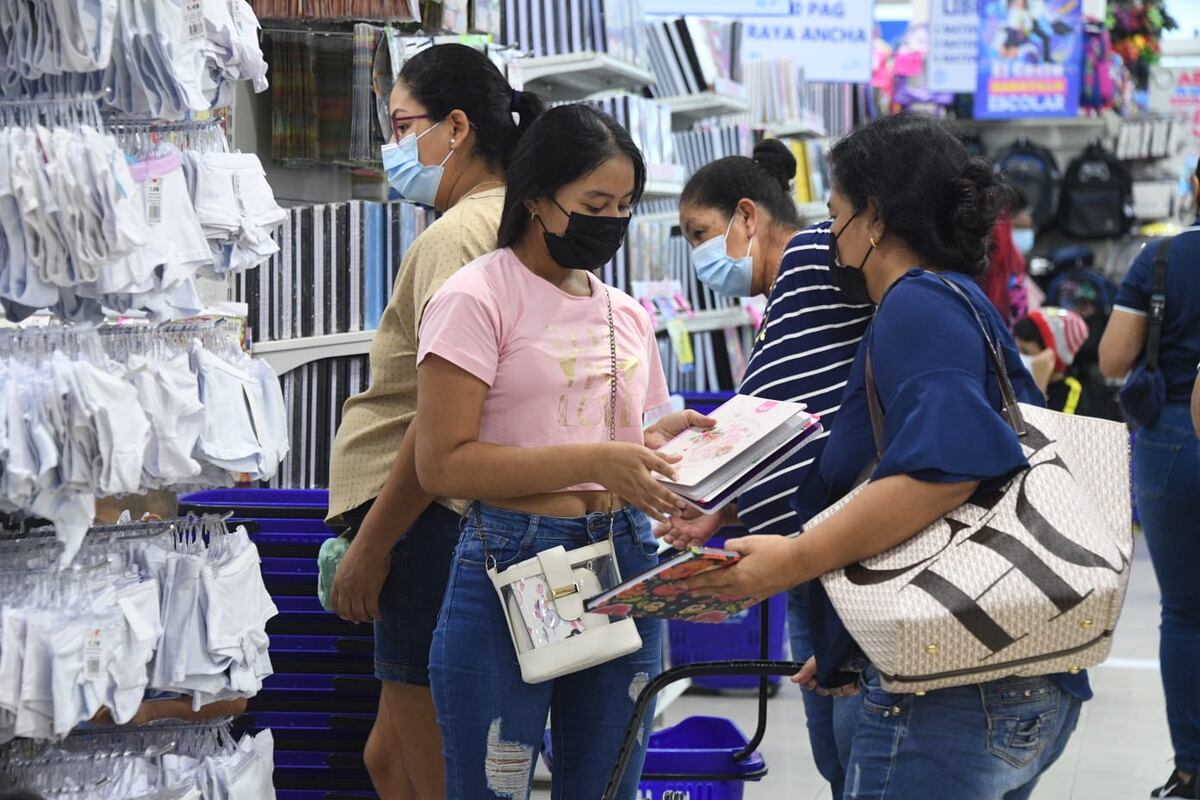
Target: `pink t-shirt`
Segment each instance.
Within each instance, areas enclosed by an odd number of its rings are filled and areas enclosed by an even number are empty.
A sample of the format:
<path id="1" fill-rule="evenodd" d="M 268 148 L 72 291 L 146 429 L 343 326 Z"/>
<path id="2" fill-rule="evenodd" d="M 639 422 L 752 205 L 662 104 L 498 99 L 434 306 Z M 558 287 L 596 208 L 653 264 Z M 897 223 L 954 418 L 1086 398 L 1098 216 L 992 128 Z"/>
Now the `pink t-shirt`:
<path id="1" fill-rule="evenodd" d="M 617 441 L 643 443 L 643 414 L 668 402 L 669 397 L 654 331 L 647 312 L 629 296 L 589 276 L 594 291 L 588 298 L 569 295 L 528 270 L 509 248 L 483 255 L 454 274 L 431 299 L 424 312 L 419 335 L 418 364 L 433 353 L 483 381 L 490 387 L 481 414 L 479 441 L 506 446 L 536 447 L 608 441 L 607 410 L 610 400 L 611 353 L 604 291 L 611 300 L 617 348 L 618 382 Z M 566 486 L 563 491 L 600 490 L 600 485 Z"/>

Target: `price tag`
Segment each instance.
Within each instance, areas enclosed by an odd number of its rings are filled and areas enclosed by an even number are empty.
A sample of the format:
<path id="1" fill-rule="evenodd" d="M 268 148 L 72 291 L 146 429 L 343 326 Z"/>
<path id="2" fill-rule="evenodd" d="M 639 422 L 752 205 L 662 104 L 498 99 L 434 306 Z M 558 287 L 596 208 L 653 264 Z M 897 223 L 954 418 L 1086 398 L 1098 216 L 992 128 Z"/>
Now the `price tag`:
<path id="1" fill-rule="evenodd" d="M 205 30 L 203 10 L 203 0 L 185 0 L 184 7 L 184 24 L 186 37 L 191 40 L 201 40 L 205 38 Z"/>
<path id="2" fill-rule="evenodd" d="M 667 329 L 681 372 L 686 373 L 693 371 L 695 361 L 690 336 L 685 322 L 682 318 L 676 317 L 668 322 Z"/>
<path id="3" fill-rule="evenodd" d="M 103 631 L 100 627 L 88 631 L 84 639 L 84 667 L 83 671 L 85 679 L 95 680 L 103 676 L 103 654 L 104 648 Z"/>
<path id="4" fill-rule="evenodd" d="M 146 186 L 146 220 L 148 224 L 159 224 L 162 220 L 162 186 L 160 177 L 153 177 L 148 182 Z"/>
<path id="5" fill-rule="evenodd" d="M 240 182 L 240 175 L 234 172 L 231 176 L 232 185 L 235 201 L 239 214 L 244 217 L 247 213 L 244 203 Z"/>

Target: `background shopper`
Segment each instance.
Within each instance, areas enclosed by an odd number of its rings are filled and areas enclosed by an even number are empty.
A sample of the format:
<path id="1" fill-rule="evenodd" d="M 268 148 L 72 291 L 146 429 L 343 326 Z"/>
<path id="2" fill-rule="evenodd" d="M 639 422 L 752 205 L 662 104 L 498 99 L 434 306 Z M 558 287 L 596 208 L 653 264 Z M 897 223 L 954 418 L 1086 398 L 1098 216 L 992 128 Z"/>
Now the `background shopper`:
<path id="1" fill-rule="evenodd" d="M 417 408 L 417 331 L 427 302 L 444 282 L 468 262 L 494 248 L 503 204 L 507 165 L 516 142 L 542 110 L 541 100 L 526 92 L 515 92 L 487 57 L 469 46 L 453 44 L 432 47 L 407 60 L 389 100 L 394 143 L 406 154 L 402 162 L 385 155 L 393 185 L 408 199 L 433 205 L 445 214 L 416 239 L 404 257 L 393 295 L 383 315 L 370 354 L 372 386 L 347 401 L 330 464 L 329 519 L 356 532 L 335 577 L 332 600 L 340 617 L 356 622 L 375 624 L 375 674 L 383 683 L 378 713 L 364 756 L 374 786 L 384 800 L 436 800 L 444 795 L 441 739 L 428 686 L 428 652 L 458 531 L 460 503 L 425 493 L 417 480 L 413 437 L 408 433 Z"/>
<path id="2" fill-rule="evenodd" d="M 1028 464 L 1016 435 L 999 413 L 1002 399 L 976 315 L 983 319 L 989 337 L 1003 348 L 1011 382 L 1024 402 L 1041 403 L 1041 395 L 1025 370 L 1004 321 L 974 280 L 986 267 L 989 235 L 1008 194 L 986 162 L 969 158 L 960 142 L 931 118 L 906 114 L 874 121 L 840 141 L 831 152 L 833 188 L 829 204 L 833 219 L 830 263 L 833 279 L 849 297 L 876 302 L 879 307 L 854 362 L 840 413 L 824 451 L 819 472 L 811 472 L 796 501 L 808 517 L 848 493 L 876 457 L 866 400 L 864 355 L 870 350 L 881 404 L 886 414 L 886 447 L 867 487 L 834 516 L 794 540 L 770 536 L 745 537 L 728 545 L 746 556 L 735 566 L 694 579 L 694 586 L 718 593 L 751 593 L 764 598 L 902 543 L 968 499 L 981 486 L 998 485 Z M 853 776 L 848 795 L 856 800 L 1025 800 L 1040 776 L 1062 753 L 1090 691 L 1086 674 L 1015 678 L 907 695 L 883 691 L 877 671 L 868 664 L 859 679 L 863 698 L 847 773 Z M 821 624 L 814 628 L 815 659 L 800 676 L 812 685 L 837 686 L 859 677 L 848 669 L 862 655 L 816 581 L 810 598 Z M 950 281 L 969 297 L 970 307 L 942 278 Z"/>
<path id="3" fill-rule="evenodd" d="M 671 463 L 645 446 L 643 415 L 669 401 L 652 322 L 638 302 L 591 275 L 616 254 L 645 183 L 645 164 L 627 132 L 609 117 L 586 105 L 565 105 L 545 112 L 522 139 L 512 161 L 497 250 L 473 262 L 446 282 L 430 304 L 421 328 L 416 457 L 422 485 L 434 493 L 480 499 L 465 516 L 431 653 L 434 696 L 445 743 L 448 797 L 452 800 L 527 797 L 549 713 L 555 761 L 553 795 L 561 800 L 601 796 L 642 685 L 661 668 L 662 622 L 637 619 L 643 647 L 635 653 L 545 683 L 523 683 L 506 619 L 485 567 L 505 568 L 559 545 L 569 550 L 611 537 L 622 575 L 633 575 L 655 565 L 657 548 L 646 515 L 659 519 L 684 507 L 651 474 L 674 475 Z M 635 797 L 652 719 L 648 715 L 640 749 L 631 760 L 619 798 Z"/>
<path id="4" fill-rule="evenodd" d="M 1195 522 L 1200 516 L 1200 445 L 1189 421 L 1189 402 L 1200 356 L 1200 219 L 1170 242 L 1159 366 L 1166 383 L 1166 402 L 1156 423 L 1138 431 L 1134 449 L 1134 475 L 1138 513 L 1162 595 L 1160 658 L 1168 721 L 1175 755 L 1175 772 L 1152 796 L 1196 798 L 1200 760 L 1200 594 L 1196 573 L 1200 565 L 1200 539 Z M 1139 254 L 1123 281 L 1099 349 L 1101 371 L 1110 378 L 1124 378 L 1144 356 L 1153 283 L 1153 263 L 1158 245 L 1150 244 Z M 1192 180 L 1192 189 L 1200 201 L 1200 171 Z"/>
<path id="5" fill-rule="evenodd" d="M 803 230 L 790 192 L 797 164 L 787 147 L 776 140 L 765 140 L 756 147 L 753 158 L 729 157 L 703 167 L 688 182 L 681 197 L 680 220 L 683 233 L 693 248 L 693 261 L 700 279 L 724 294 L 771 295 L 739 392 L 775 400 L 801 402 L 820 417 L 827 430 L 836 419 L 850 367 L 873 308 L 849 303 L 831 282 L 828 265 L 829 223 Z M 790 500 L 801 477 L 819 458 L 827 433 L 782 463 L 774 472 L 743 491 L 721 514 L 699 517 L 689 513 L 678 515 L 656 532 L 675 545 L 702 544 L 723 526 L 741 524 L 751 533 L 789 534 L 801 529 L 805 520 L 790 507 Z M 821 775 L 831 784 L 834 797 L 841 798 L 858 703 L 853 697 L 845 699 L 804 691 L 805 717 L 814 760 Z M 788 627 L 792 657 L 801 662 L 813 655 L 805 586 L 788 592 Z"/>

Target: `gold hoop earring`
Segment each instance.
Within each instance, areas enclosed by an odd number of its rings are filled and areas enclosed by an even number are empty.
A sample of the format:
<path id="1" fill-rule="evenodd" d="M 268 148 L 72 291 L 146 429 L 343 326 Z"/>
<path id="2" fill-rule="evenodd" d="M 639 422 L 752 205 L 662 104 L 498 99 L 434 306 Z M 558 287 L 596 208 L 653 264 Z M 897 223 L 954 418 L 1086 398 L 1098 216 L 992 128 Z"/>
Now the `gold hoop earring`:
<path id="1" fill-rule="evenodd" d="M 878 246 L 874 238 L 875 237 L 869 237 L 869 239 L 870 243 L 873 248 L 877 248 Z"/>

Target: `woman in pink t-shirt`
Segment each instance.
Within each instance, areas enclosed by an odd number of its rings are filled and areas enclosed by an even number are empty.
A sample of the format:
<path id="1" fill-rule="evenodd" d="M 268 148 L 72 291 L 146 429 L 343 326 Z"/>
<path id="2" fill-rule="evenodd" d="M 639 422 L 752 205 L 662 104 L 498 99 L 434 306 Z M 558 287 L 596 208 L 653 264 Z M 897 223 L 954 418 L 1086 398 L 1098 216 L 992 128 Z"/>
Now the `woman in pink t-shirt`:
<path id="1" fill-rule="evenodd" d="M 661 622 L 637 620 L 644 647 L 635 654 L 534 686 L 523 682 L 500 604 L 484 563 L 503 569 L 560 544 L 568 550 L 612 537 L 622 574 L 629 577 L 657 563 L 647 515 L 660 519 L 683 508 L 682 501 L 653 480 L 652 473 L 673 474 L 671 463 L 648 448 L 642 415 L 669 401 L 652 322 L 636 301 L 591 275 L 616 254 L 645 181 L 644 160 L 627 133 L 611 118 L 585 105 L 568 105 L 548 111 L 529 128 L 513 155 L 497 250 L 470 263 L 448 280 L 427 306 L 420 333 L 416 464 L 422 485 L 431 493 L 481 500 L 466 515 L 430 656 L 431 681 L 445 744 L 448 800 L 526 797 L 548 714 L 552 715 L 555 799 L 601 797 L 641 685 L 661 670 Z M 619 797 L 634 798 L 644 750 L 633 759 Z"/>

